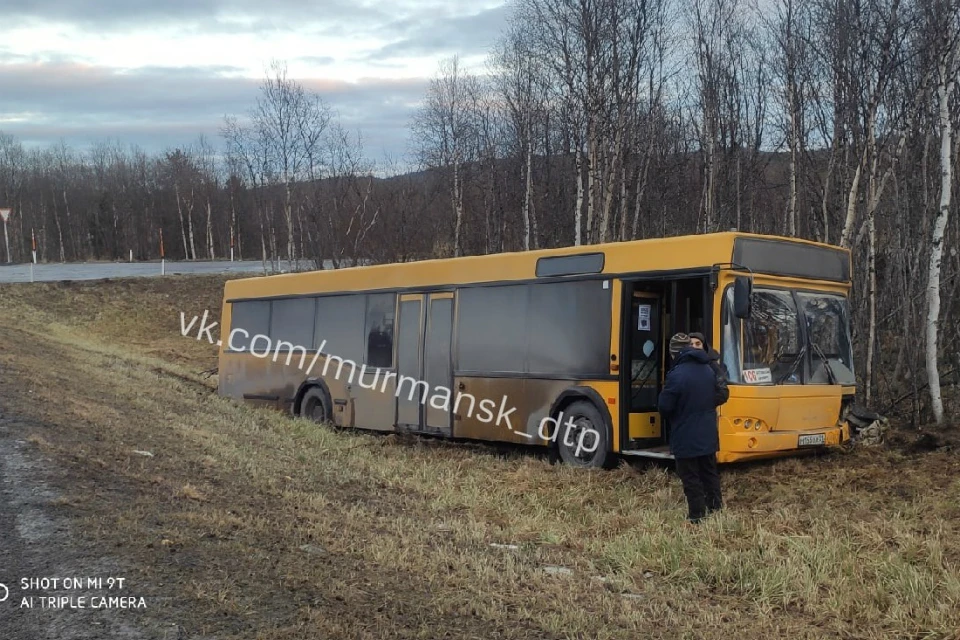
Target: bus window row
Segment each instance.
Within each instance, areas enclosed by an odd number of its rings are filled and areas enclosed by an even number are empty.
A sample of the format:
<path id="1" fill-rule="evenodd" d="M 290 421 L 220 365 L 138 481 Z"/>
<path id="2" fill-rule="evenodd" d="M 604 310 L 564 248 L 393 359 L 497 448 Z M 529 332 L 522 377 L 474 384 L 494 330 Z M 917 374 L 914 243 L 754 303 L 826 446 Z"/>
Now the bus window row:
<path id="1" fill-rule="evenodd" d="M 609 373 L 611 310 L 611 290 L 608 280 L 579 280 L 565 282 L 469 287 L 458 289 L 454 339 L 458 371 L 465 373 L 493 373 L 575 377 L 604 376 Z M 394 363 L 396 293 L 352 294 L 235 302 L 232 306 L 232 337 L 227 348 L 232 351 L 248 350 L 255 335 L 267 336 L 271 350 L 301 347 L 311 352 L 322 347 L 322 352 L 370 366 L 392 368 Z M 268 346 L 263 338 L 253 348 L 258 353 Z M 403 334 L 422 339 L 419 331 Z"/>
<path id="2" fill-rule="evenodd" d="M 271 351 L 301 348 L 311 352 L 320 349 L 324 353 L 371 366 L 389 368 L 393 367 L 393 348 L 396 293 L 378 293 L 233 302 L 231 316 L 231 335 L 228 347 L 233 351 L 252 349 L 259 354 L 268 346 Z M 266 342 L 253 342 L 257 335 L 268 337 Z"/>

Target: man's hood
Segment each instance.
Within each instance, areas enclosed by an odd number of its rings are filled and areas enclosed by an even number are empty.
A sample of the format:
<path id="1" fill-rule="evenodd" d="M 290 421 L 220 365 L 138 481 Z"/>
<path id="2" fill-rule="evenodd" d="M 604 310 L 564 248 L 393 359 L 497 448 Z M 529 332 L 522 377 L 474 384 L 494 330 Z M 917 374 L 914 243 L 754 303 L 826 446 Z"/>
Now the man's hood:
<path id="1" fill-rule="evenodd" d="M 687 347 L 681 350 L 675 361 L 676 364 L 688 361 L 704 364 L 710 364 L 710 356 L 704 351 L 699 349 L 695 349 L 691 347 Z"/>

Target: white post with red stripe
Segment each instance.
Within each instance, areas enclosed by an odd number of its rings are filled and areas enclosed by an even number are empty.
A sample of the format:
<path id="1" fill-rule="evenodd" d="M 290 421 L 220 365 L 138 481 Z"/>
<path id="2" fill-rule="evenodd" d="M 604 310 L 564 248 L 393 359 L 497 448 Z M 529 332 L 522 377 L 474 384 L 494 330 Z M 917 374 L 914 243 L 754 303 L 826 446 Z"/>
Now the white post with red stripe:
<path id="1" fill-rule="evenodd" d="M 37 249 L 36 242 L 35 233 L 33 228 L 31 228 L 32 250 L 32 261 L 30 266 L 31 274 L 31 282 L 34 282 L 34 265 L 37 261 Z"/>
<path id="2" fill-rule="evenodd" d="M 6 250 L 7 263 L 11 263 L 11 257 L 10 252 L 8 235 L 7 226 L 7 222 L 11 213 L 12 209 L 10 208 L 0 208 L 0 217 L 2 217 L 4 228 L 4 234 Z"/>

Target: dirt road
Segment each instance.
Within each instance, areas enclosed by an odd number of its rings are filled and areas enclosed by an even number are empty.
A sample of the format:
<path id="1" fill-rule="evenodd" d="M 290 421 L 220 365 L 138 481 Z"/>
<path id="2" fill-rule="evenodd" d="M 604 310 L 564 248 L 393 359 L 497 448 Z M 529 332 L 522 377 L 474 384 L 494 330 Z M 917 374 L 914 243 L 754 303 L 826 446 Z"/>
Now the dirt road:
<path id="1" fill-rule="evenodd" d="M 8 599 L 0 605 L 0 625 L 4 638 L 11 640 L 91 640 L 103 638 L 131 639 L 177 637 L 175 627 L 166 628 L 155 621 L 145 621 L 137 615 L 138 609 L 121 609 L 119 603 L 102 602 L 111 595 L 108 589 L 89 588 L 92 580 L 105 577 L 131 576 L 131 571 L 115 558 L 103 555 L 106 549 L 84 547 L 73 530 L 73 524 L 62 508 L 62 496 L 52 487 L 54 471 L 50 462 L 38 457 L 35 450 L 25 439 L 32 426 L 6 414 L 0 420 L 0 531 L 4 532 L 0 549 L 0 577 L 8 592 Z M 78 578 L 83 582 L 78 588 L 71 583 Z M 152 597 L 152 607 L 162 602 Z M 6 591 L 0 589 L 0 598 Z"/>

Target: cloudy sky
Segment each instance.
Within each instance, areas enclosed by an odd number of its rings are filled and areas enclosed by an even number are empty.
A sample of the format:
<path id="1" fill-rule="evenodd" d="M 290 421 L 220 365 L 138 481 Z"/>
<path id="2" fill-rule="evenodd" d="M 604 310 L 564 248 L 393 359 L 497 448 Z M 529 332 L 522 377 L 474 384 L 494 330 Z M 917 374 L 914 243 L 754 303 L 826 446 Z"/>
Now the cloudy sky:
<path id="1" fill-rule="evenodd" d="M 349 129 L 362 131 L 367 153 L 372 159 L 401 158 L 407 147 L 407 126 L 440 59 L 458 53 L 466 66 L 478 66 L 505 25 L 508 12 L 504 0 L 395 0 L 390 2 L 357 0 L 0 0 L 0 132 L 12 134 L 27 146 L 55 144 L 61 139 L 78 149 L 99 141 L 118 141 L 157 151 L 194 142 L 202 133 L 219 145 L 219 129 L 225 114 L 241 116 L 254 105 L 259 85 L 272 58 L 286 62 L 289 76 L 323 95 Z"/>

